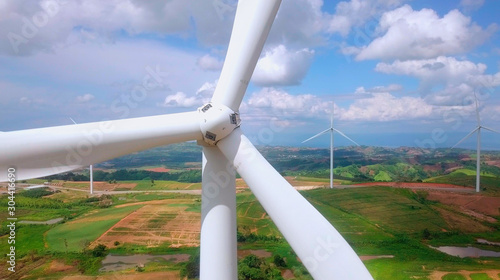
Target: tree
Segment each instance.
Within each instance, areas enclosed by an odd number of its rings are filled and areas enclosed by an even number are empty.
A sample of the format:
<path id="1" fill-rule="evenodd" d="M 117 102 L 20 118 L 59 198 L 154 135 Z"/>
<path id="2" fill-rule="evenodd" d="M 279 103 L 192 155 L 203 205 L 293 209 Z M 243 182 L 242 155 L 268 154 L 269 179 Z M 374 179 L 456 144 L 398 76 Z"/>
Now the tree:
<path id="1" fill-rule="evenodd" d="M 106 246 L 102 244 L 98 244 L 91 252 L 92 256 L 97 257 L 102 257 L 106 256 L 107 252 L 107 248 Z"/>
<path id="2" fill-rule="evenodd" d="M 278 267 L 286 268 L 287 266 L 287 265 L 284 258 L 282 257 L 278 254 L 277 254 L 273 256 L 273 263 Z"/>
<path id="3" fill-rule="evenodd" d="M 181 271 L 181 277 L 186 277 L 189 279 L 195 278 L 199 278 L 200 266 L 200 257 L 199 253 L 198 253 L 193 256 L 190 257 L 189 260 L 185 266 Z"/>

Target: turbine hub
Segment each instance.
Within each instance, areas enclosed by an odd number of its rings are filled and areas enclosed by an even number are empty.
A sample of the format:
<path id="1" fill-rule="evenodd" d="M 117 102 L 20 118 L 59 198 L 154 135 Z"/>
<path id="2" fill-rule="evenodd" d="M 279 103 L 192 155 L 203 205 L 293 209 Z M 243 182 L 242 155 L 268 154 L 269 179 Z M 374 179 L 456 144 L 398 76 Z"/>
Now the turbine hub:
<path id="1" fill-rule="evenodd" d="M 216 145 L 218 141 L 219 141 L 227 136 L 235 129 L 240 126 L 240 121 L 239 114 L 233 111 L 225 105 L 219 104 L 208 103 L 203 106 L 197 109 L 200 115 L 200 126 L 203 136 L 204 141 L 210 145 Z"/>

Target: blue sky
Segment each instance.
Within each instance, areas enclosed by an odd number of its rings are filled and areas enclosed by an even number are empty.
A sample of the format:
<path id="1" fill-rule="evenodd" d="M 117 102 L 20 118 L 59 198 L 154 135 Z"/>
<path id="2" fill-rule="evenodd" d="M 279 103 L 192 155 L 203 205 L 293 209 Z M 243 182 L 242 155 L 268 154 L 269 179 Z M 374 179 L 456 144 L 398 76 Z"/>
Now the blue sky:
<path id="1" fill-rule="evenodd" d="M 335 126 L 363 145 L 397 146 L 448 147 L 453 145 L 476 126 L 473 92 L 477 93 L 482 124 L 500 131 L 500 2 L 492 0 L 433 1 L 379 0 L 324 1 L 318 0 L 283 0 L 282 4 L 240 110 L 243 128 L 256 144 L 283 145 L 298 145 L 306 138 L 328 128 L 333 107 L 335 115 Z M 210 0 L 193 2 L 184 0 L 156 1 L 113 0 L 109 1 L 78 1 L 56 0 L 22 1 L 7 0 L 0 2 L 0 112 L 0 131 L 6 131 L 71 124 L 70 117 L 79 123 L 180 112 L 193 110 L 210 100 L 222 66 L 229 38 L 236 5 L 234 0 Z M 500 149 L 500 136 L 486 131 L 483 135 L 483 146 L 488 149 Z M 307 143 L 313 146 L 328 146 L 327 136 Z M 462 147 L 474 147 L 475 139 L 469 139 Z M 337 145 L 348 145 L 347 141 L 337 137 Z"/>

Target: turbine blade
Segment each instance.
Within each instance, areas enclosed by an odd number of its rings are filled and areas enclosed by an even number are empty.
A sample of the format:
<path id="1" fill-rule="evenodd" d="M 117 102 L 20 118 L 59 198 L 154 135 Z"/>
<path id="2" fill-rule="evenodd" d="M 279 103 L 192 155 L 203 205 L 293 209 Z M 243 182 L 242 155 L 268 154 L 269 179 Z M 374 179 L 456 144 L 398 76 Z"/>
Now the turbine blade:
<path id="1" fill-rule="evenodd" d="M 237 266 L 237 247 L 236 198 L 235 171 L 229 168 L 230 164 L 227 159 L 220 151 L 217 147 L 205 146 L 203 150 L 202 191 L 202 204 L 201 211 L 202 217 L 200 239 L 200 279 L 238 279 Z M 217 257 L 214 257 L 214 252 L 217 252 Z"/>
<path id="2" fill-rule="evenodd" d="M 217 145 L 222 152 L 234 166 L 236 170 L 246 182 L 268 214 L 304 264 L 314 279 L 373 279 L 356 254 L 345 240 L 329 222 L 272 167 L 242 133 L 241 129 L 237 129 L 227 137 L 221 140 Z"/>
<path id="3" fill-rule="evenodd" d="M 353 143 L 358 146 L 360 146 L 359 144 L 350 138 L 342 132 L 334 128 L 331 128 L 335 131 L 344 137 L 349 140 Z"/>
<path id="4" fill-rule="evenodd" d="M 307 139 L 302 142 L 303 143 L 304 143 L 313 139 L 321 135 L 331 131 L 331 129 L 326 129 L 328 130 L 325 130 Z"/>
<path id="5" fill-rule="evenodd" d="M 450 149 L 453 149 L 454 148 L 469 137 L 479 129 L 479 127 L 478 127 L 472 131 L 463 138 L 458 142 Z"/>
<path id="6" fill-rule="evenodd" d="M 493 129 L 483 126 L 481 128 L 491 131 L 491 132 L 500 133 L 500 132 L 497 131 Z"/>
<path id="7" fill-rule="evenodd" d="M 45 176 L 64 172 L 124 155 L 162 145 L 193 140 L 202 140 L 199 124 L 198 112 L 185 113 L 138 118 L 72 125 L 25 130 L 2 133 L 0 137 L 0 170 L 5 170 L 10 167 L 16 168 L 16 179 L 20 180 Z M 0 182 L 7 180 L 7 173 L 0 172 Z"/>
<path id="8" fill-rule="evenodd" d="M 474 92 L 476 112 L 476 114 L 478 126 L 481 126 L 480 122 L 480 118 L 478 106 L 478 102 L 477 97 L 475 92 Z"/>
<path id="9" fill-rule="evenodd" d="M 331 121 L 331 128 L 333 128 L 334 114 L 334 103 L 332 106 Z"/>
<path id="10" fill-rule="evenodd" d="M 242 100 L 266 39 L 279 7 L 281 0 L 239 0 L 230 41 L 226 57 L 218 83 L 212 99 L 212 103 L 220 103 L 230 108 L 234 111 L 238 111 Z"/>

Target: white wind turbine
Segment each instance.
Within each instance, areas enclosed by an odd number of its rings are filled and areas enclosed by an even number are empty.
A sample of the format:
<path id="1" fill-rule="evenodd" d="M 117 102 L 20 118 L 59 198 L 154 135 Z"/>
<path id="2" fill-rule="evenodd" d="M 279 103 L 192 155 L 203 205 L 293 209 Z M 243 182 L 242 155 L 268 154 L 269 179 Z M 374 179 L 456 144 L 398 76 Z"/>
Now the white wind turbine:
<path id="1" fill-rule="evenodd" d="M 89 169 L 90 185 L 90 194 L 93 194 L 93 166 L 94 165 L 90 164 Z M 76 125 L 77 124 L 70 116 L 70 120 Z"/>
<path id="2" fill-rule="evenodd" d="M 334 145 L 334 132 L 338 133 L 353 143 L 358 146 L 361 146 L 342 132 L 338 130 L 333 127 L 334 111 L 334 105 L 332 108 L 331 121 L 331 123 L 330 128 L 327 129 L 303 141 L 302 143 L 304 143 L 326 133 L 330 133 L 330 188 L 333 188 L 333 155 L 334 149 L 333 151 Z"/>
<path id="3" fill-rule="evenodd" d="M 477 123 L 477 127 L 468 134 L 452 147 L 452 149 L 454 148 L 477 131 L 477 141 L 476 170 L 476 192 L 480 192 L 480 160 L 481 138 L 481 129 L 489 130 L 489 131 L 498 133 L 500 133 L 492 129 L 481 125 L 477 98 L 476 94 L 474 93 L 475 100 L 475 104 Z"/>
<path id="4" fill-rule="evenodd" d="M 240 174 L 301 260 L 314 279 L 373 279 L 364 265 L 349 245 L 331 224 L 265 160 L 240 129 L 239 108 L 258 59 L 280 4 L 281 0 L 239 0 L 230 42 L 221 75 L 211 102 L 192 112 L 73 125 L 0 133 L 0 171 L 13 166 L 17 171 L 17 179 L 40 177 L 71 170 L 149 148 L 175 143 L 196 140 L 203 146 L 201 247 L 200 258 L 200 278 L 204 280 L 211 279 L 237 279 L 235 171 Z M 0 181 L 7 181 L 7 172 L 0 172 Z"/>

